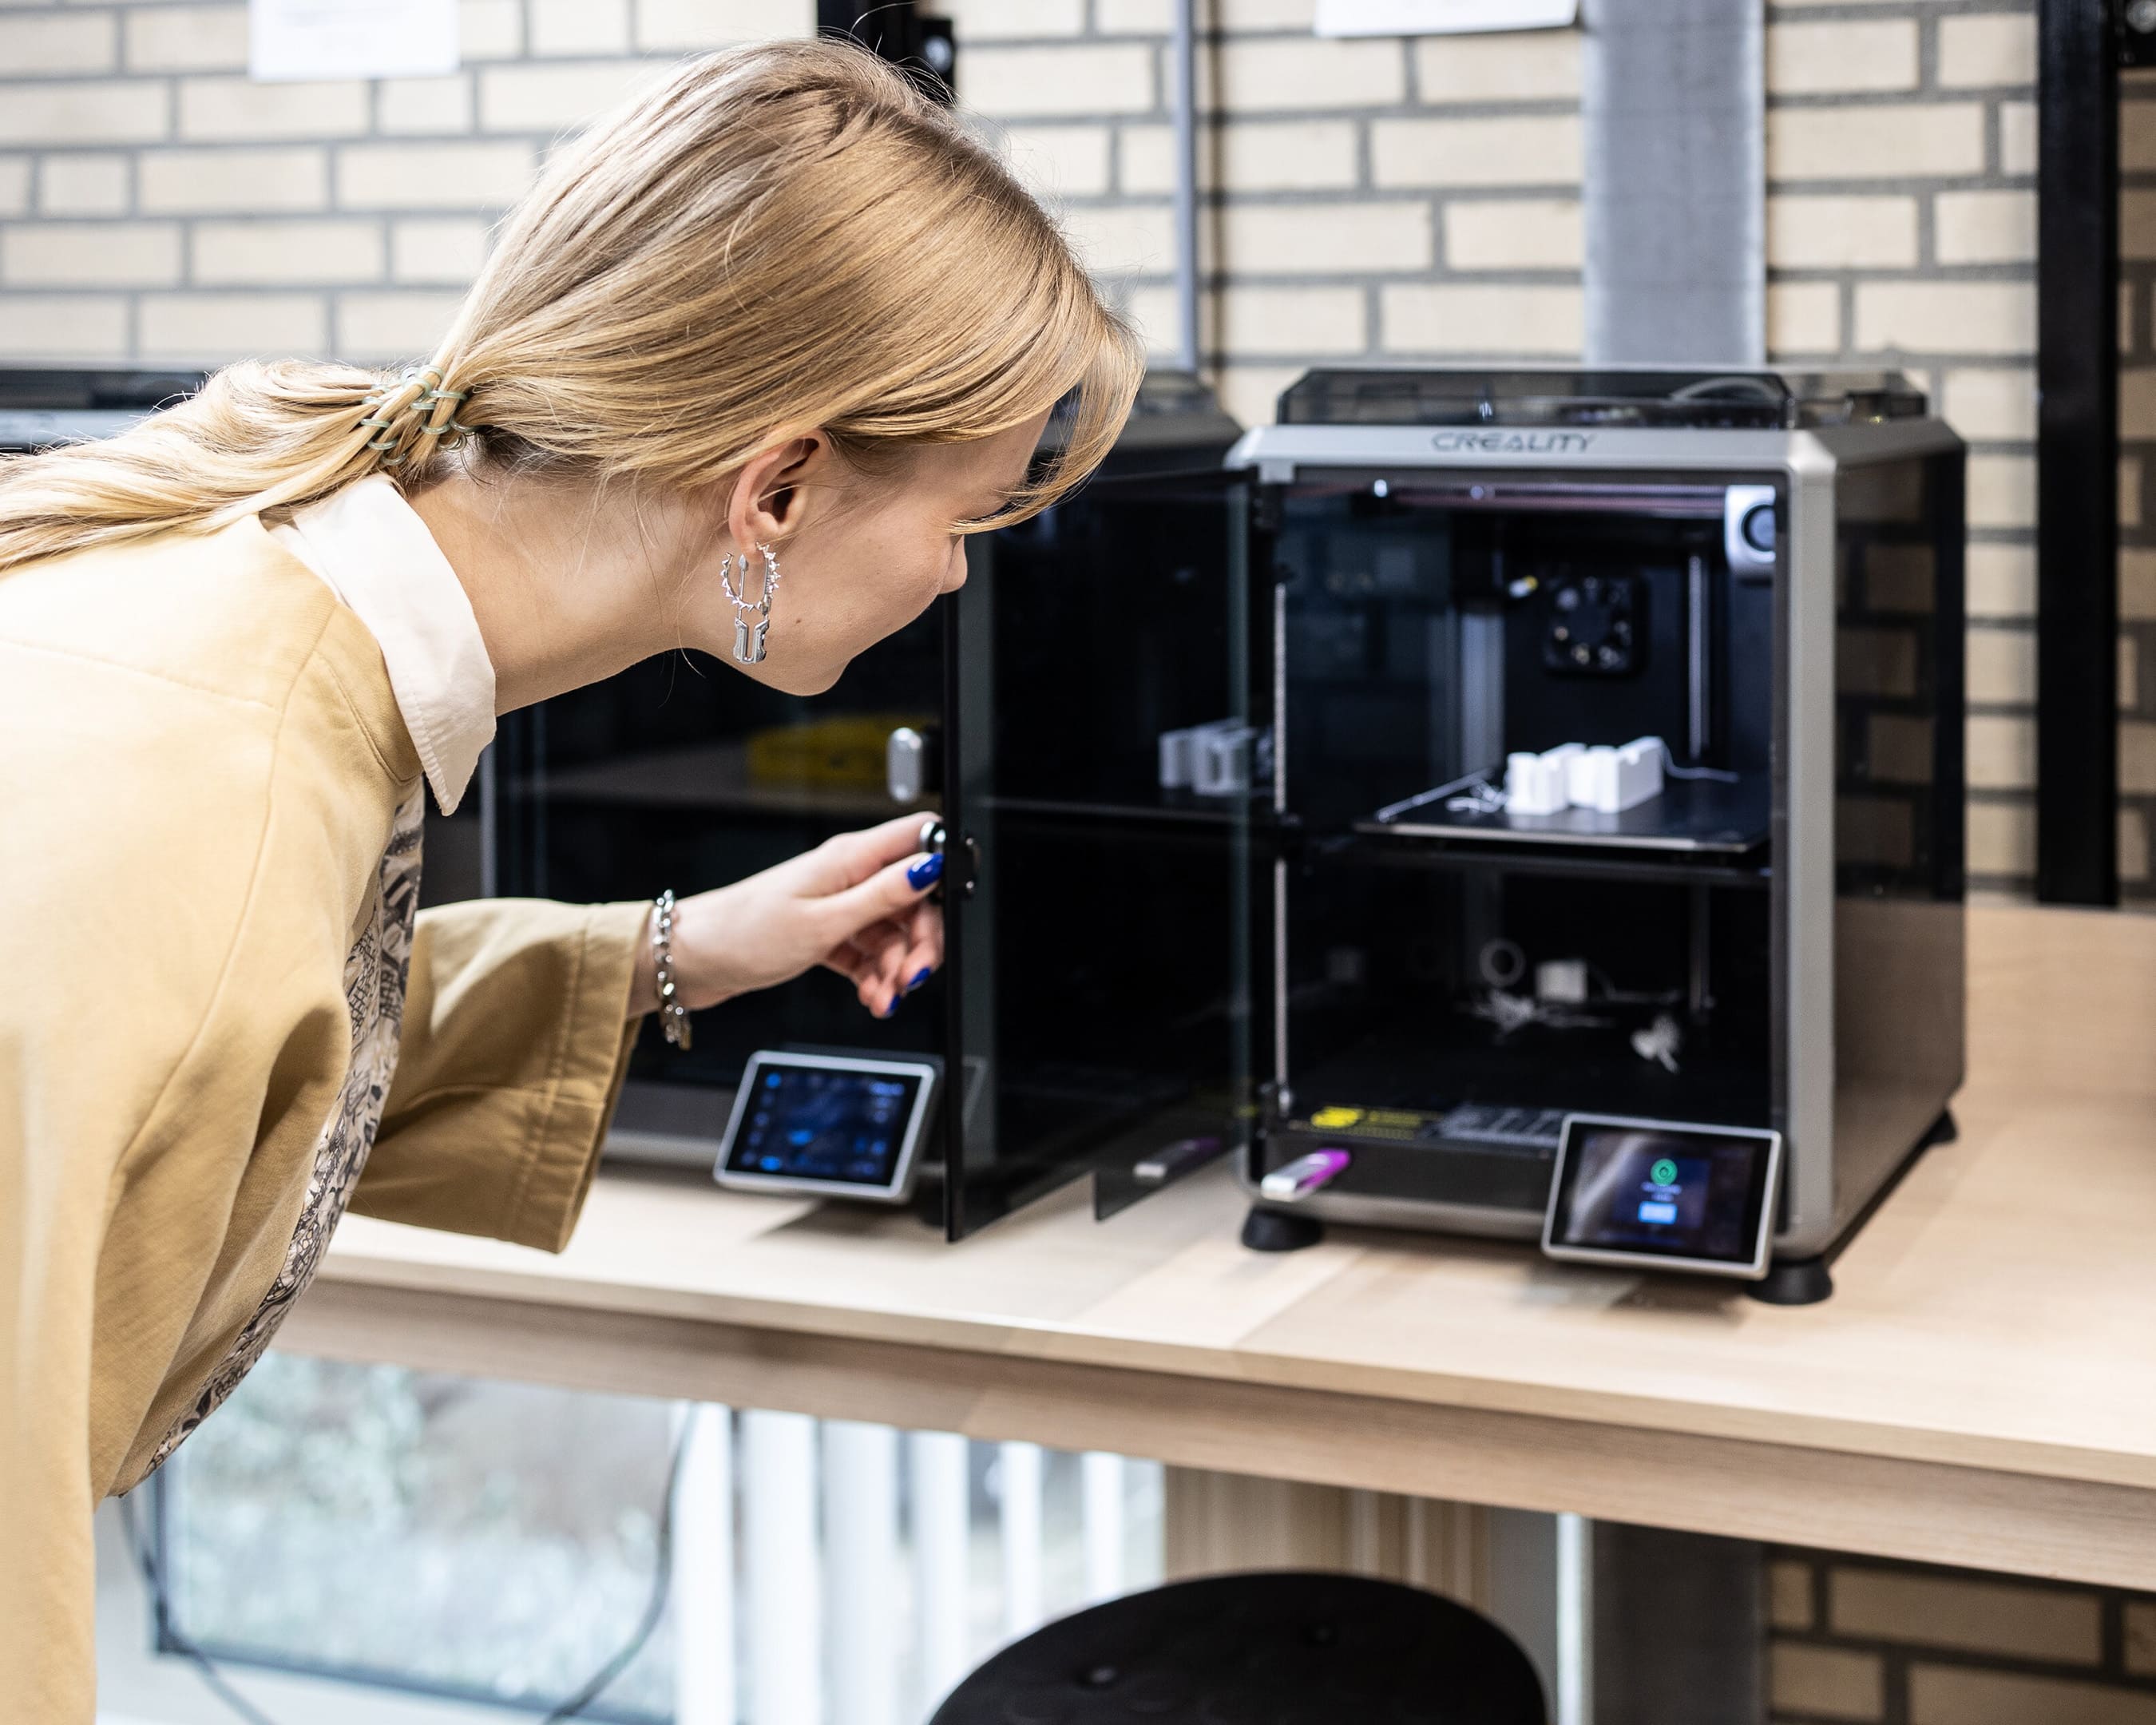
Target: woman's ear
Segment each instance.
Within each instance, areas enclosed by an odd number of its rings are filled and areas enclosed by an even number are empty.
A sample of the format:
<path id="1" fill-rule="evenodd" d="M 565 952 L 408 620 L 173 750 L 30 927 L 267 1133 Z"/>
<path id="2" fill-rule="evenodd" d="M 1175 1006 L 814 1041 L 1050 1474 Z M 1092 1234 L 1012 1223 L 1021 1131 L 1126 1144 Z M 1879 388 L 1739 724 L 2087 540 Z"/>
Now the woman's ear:
<path id="1" fill-rule="evenodd" d="M 804 434 L 759 452 L 743 466 L 736 479 L 727 511 L 727 529 L 735 546 L 744 549 L 757 543 L 774 545 L 798 531 L 814 506 L 811 498 L 831 482 L 834 454 L 829 439 L 819 431 Z"/>

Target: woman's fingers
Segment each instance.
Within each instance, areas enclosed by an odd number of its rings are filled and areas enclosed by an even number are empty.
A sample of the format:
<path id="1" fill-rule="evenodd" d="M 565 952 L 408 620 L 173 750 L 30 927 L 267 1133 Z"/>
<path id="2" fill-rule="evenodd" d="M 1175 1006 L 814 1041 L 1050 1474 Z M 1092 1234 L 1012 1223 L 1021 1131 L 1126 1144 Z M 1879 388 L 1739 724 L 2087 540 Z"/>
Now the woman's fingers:
<path id="1" fill-rule="evenodd" d="M 831 945 L 824 963 L 853 981 L 863 1004 L 879 1016 L 890 1016 L 906 995 L 922 987 L 942 961 L 942 925 L 940 908 L 928 896 L 942 877 L 944 857 L 917 849 L 925 817 L 917 814 L 900 818 L 861 832 L 841 835 L 813 853 L 831 885 L 819 896 L 812 891 L 813 911 Z"/>
<path id="2" fill-rule="evenodd" d="M 892 819 L 875 827 L 835 836 L 811 854 L 819 862 L 820 887 L 825 892 L 837 892 L 866 882 L 880 870 L 896 862 L 916 859 L 922 850 L 921 834 L 934 815 L 916 812 Z"/>
<path id="3" fill-rule="evenodd" d="M 824 965 L 855 983 L 857 997 L 865 1008 L 876 1016 L 887 1016 L 892 988 L 886 978 L 887 966 L 881 952 L 848 941 L 833 948 L 821 961 Z"/>
<path id="4" fill-rule="evenodd" d="M 910 852 L 888 863 L 859 883 L 822 898 L 817 908 L 832 942 L 851 939 L 879 922 L 905 917 L 921 904 L 942 876 L 944 857 L 939 853 Z"/>
<path id="5" fill-rule="evenodd" d="M 887 920 L 860 932 L 825 954 L 822 963 L 855 983 L 857 994 L 865 1007 L 877 1017 L 889 1017 L 907 992 L 905 966 L 911 943 L 910 933 L 899 924 Z"/>
<path id="6" fill-rule="evenodd" d="M 943 960 L 943 920 L 940 907 L 932 903 L 921 903 L 907 920 L 905 959 L 901 966 L 906 992 L 911 993 L 923 986 Z"/>

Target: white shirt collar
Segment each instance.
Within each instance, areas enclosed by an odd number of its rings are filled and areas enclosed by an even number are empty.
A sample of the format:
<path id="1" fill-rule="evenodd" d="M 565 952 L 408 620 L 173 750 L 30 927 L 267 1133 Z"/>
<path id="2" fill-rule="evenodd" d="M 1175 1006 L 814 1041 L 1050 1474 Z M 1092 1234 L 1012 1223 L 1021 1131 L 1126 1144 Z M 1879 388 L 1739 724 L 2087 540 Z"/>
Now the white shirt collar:
<path id="1" fill-rule="evenodd" d="M 394 696 L 438 803 L 446 814 L 456 808 L 495 728 L 494 670 L 465 590 L 419 516 L 385 475 L 362 479 L 295 512 L 290 523 L 270 529 L 280 544 L 308 566 L 367 627 L 380 647 Z"/>

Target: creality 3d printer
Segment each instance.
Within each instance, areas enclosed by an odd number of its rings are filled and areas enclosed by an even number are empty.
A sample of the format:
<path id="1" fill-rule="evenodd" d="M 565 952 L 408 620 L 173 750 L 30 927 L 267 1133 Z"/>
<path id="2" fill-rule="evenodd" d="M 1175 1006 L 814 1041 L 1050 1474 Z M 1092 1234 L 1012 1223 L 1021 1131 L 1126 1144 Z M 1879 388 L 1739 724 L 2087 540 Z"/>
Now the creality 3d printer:
<path id="1" fill-rule="evenodd" d="M 1270 876 L 1257 884 L 1271 986 L 1254 993 L 1260 1106 L 1245 1152 L 1252 1245 L 1295 1245 L 1320 1217 L 1535 1239 L 1553 1254 L 1744 1276 L 1769 1299 L 1823 1297 L 1827 1260 L 1917 1150 L 1945 1134 L 1964 1060 L 1963 448 L 1901 377 L 1609 371 L 1313 372 L 1231 454 L 1265 544 L 1251 718 L 1270 732 L 1270 780 L 1253 764 L 1254 830 L 1272 833 Z"/>

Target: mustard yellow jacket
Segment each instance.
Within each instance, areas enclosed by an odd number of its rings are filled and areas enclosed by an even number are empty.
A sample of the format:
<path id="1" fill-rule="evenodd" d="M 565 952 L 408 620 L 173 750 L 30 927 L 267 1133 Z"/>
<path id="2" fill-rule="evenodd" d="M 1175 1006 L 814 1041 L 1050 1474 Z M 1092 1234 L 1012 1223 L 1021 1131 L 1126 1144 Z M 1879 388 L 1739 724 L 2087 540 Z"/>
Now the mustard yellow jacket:
<path id="1" fill-rule="evenodd" d="M 372 636 L 323 584 L 251 521 L 212 535 L 168 535 L 0 572 L 0 1713 L 42 1725 L 88 1725 L 94 1713 L 92 1509 L 136 1482 L 257 1309 L 286 1260 L 319 1140 L 352 1059 L 345 961 L 374 905 L 393 819 L 422 775 Z M 644 909 L 490 900 L 419 914 L 393 1083 L 352 1207 L 377 1215 L 560 1250 L 580 1209 L 626 1059 L 629 993 Z"/>

